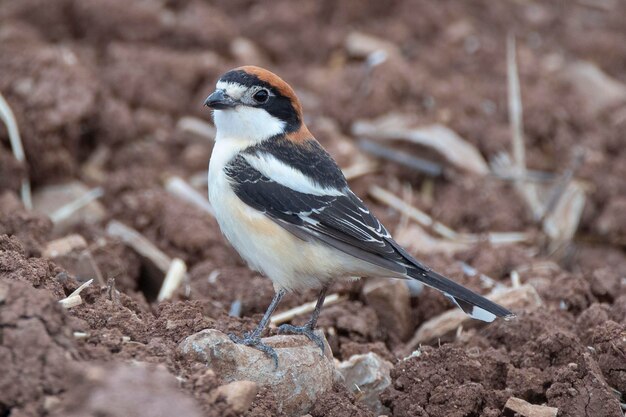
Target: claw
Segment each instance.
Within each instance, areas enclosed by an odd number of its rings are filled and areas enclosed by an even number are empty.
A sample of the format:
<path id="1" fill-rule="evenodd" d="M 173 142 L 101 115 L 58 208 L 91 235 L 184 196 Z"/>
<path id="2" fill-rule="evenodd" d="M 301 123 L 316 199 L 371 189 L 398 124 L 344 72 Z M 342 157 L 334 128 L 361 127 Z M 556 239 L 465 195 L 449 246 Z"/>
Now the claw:
<path id="1" fill-rule="evenodd" d="M 282 334 L 288 333 L 304 335 L 310 340 L 316 344 L 320 349 L 323 357 L 325 350 L 325 346 L 322 338 L 315 333 L 314 329 L 306 325 L 304 326 L 295 326 L 288 324 L 284 324 L 278 327 L 278 333 Z"/>
<path id="2" fill-rule="evenodd" d="M 232 333 L 228 334 L 229 338 L 236 344 L 240 344 L 251 347 L 263 352 L 273 360 L 275 369 L 279 368 L 278 367 L 278 356 L 273 348 L 265 344 L 261 341 L 260 337 L 255 337 L 251 336 L 249 332 L 245 332 L 242 338 Z"/>

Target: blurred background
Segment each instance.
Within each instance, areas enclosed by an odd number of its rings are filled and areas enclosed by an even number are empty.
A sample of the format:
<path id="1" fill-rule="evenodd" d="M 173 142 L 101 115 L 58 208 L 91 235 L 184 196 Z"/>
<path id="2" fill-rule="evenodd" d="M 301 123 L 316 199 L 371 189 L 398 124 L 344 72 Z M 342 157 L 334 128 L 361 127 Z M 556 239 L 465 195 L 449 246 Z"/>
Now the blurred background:
<path id="1" fill-rule="evenodd" d="M 449 350 L 438 349 L 436 361 L 461 364 L 471 349 L 480 348 L 479 362 L 488 367 L 495 350 L 503 356 L 491 371 L 480 374 L 481 391 L 467 398 L 496 398 L 463 406 L 468 415 L 499 416 L 508 392 L 530 401 L 560 407 L 564 415 L 618 415 L 626 385 L 624 366 L 626 312 L 626 2 L 618 0 L 537 1 L 360 1 L 46 0 L 0 0 L 0 108 L 5 126 L 0 125 L 0 275 L 17 297 L 27 297 L 47 321 L 72 327 L 74 336 L 59 331 L 42 335 L 39 344 L 50 344 L 60 363 L 0 395 L 0 416 L 12 412 L 45 413 L 91 413 L 81 399 L 61 395 L 87 376 L 80 370 L 67 379 L 45 376 L 80 363 L 122 362 L 128 359 L 163 364 L 167 372 L 184 378 L 184 390 L 197 398 L 206 416 L 220 408 L 206 395 L 219 379 L 198 380 L 199 370 L 179 363 L 174 348 L 183 337 L 207 327 L 236 332 L 251 328 L 272 297 L 271 282 L 250 271 L 221 237 L 206 198 L 206 175 L 214 133 L 209 111 L 201 106 L 220 74 L 239 65 L 258 65 L 273 71 L 293 86 L 301 99 L 308 128 L 338 161 L 353 187 L 407 249 L 433 267 L 481 293 L 530 289 L 535 304 L 514 293 L 512 300 L 525 319 L 506 328 L 499 324 L 459 334 L 414 335 L 416 331 L 451 307 L 441 295 L 401 284 L 381 301 L 368 283 L 337 284 L 338 302 L 324 311 L 320 320 L 337 359 L 346 360 L 356 353 L 376 352 L 399 369 L 409 362 L 396 362 L 418 346 L 450 341 Z M 422 387 L 386 390 L 376 412 L 405 416 Z M 83 291 L 82 304 L 51 314 L 46 303 L 67 297 L 90 277 L 96 282 Z M 360 415 L 374 415 L 344 388 L 335 388 L 327 397 Z M 594 414 L 555 387 L 558 381 L 593 399 Z M 282 307 L 284 311 L 315 298 L 313 293 L 290 296 Z M 464 392 L 458 368 L 450 364 L 451 391 Z M 563 357 L 546 363 L 525 357 L 531 350 Z M 256 415 L 279 415 L 271 396 Z M 421 415 L 445 416 L 424 397 Z M 174 268 L 180 279 L 164 291 L 164 276 Z M 566 374 L 565 365 L 574 361 L 580 369 L 577 376 Z M 404 372 L 423 373 L 425 364 L 413 363 Z M 15 375 L 30 362 L 13 358 Z M 313 415 L 335 415 L 323 405 L 317 405 Z M 106 389 L 91 380 L 93 390 Z"/>

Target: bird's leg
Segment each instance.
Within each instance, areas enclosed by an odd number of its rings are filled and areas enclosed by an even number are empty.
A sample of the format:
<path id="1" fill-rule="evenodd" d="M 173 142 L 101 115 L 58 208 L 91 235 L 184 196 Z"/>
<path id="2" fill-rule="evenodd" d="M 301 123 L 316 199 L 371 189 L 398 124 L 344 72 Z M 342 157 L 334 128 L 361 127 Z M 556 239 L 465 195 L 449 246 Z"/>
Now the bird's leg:
<path id="1" fill-rule="evenodd" d="M 324 340 L 315 333 L 315 327 L 323 305 L 328 287 L 326 284 L 321 290 L 314 310 L 308 322 L 303 326 L 296 326 L 289 324 L 283 324 L 278 329 L 278 333 L 291 333 L 304 335 L 316 344 L 321 350 L 324 355 Z"/>
<path id="2" fill-rule="evenodd" d="M 255 329 L 251 332 L 244 332 L 243 337 L 239 337 L 233 334 L 229 334 L 229 337 L 233 342 L 256 348 L 272 358 L 276 367 L 278 367 L 278 357 L 273 348 L 261 342 L 261 335 L 267 326 L 271 316 L 286 292 L 285 290 L 281 289 L 276 292 L 270 304 L 263 317 Z"/>

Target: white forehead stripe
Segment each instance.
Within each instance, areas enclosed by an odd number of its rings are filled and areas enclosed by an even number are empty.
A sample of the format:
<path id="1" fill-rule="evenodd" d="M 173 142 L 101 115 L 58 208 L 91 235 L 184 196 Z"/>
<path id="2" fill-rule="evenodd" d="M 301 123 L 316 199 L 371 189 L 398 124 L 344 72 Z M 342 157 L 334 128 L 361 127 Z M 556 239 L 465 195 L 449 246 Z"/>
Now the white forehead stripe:
<path id="1" fill-rule="evenodd" d="M 256 154 L 244 154 L 244 157 L 249 164 L 265 176 L 278 183 L 293 190 L 304 193 L 319 196 L 339 196 L 345 193 L 335 188 L 322 186 L 300 171 L 284 163 L 269 153 L 258 153 Z"/>
<path id="2" fill-rule="evenodd" d="M 248 87 L 238 83 L 234 82 L 218 81 L 215 88 L 224 90 L 227 95 L 236 100 L 240 99 L 248 89 Z"/>

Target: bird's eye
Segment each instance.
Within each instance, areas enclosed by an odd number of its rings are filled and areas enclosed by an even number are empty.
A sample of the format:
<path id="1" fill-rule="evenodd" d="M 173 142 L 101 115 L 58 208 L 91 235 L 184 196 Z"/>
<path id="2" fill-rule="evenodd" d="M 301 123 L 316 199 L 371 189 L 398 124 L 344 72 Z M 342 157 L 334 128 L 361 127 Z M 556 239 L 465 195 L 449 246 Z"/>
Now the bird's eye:
<path id="1" fill-rule="evenodd" d="M 263 89 L 261 90 L 260 90 L 253 95 L 253 99 L 258 103 L 264 103 L 268 100 L 269 96 L 269 92 L 267 90 Z"/>

